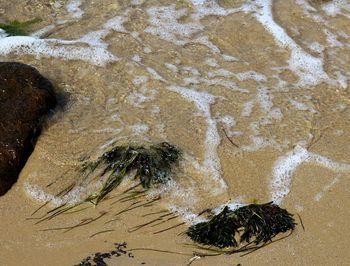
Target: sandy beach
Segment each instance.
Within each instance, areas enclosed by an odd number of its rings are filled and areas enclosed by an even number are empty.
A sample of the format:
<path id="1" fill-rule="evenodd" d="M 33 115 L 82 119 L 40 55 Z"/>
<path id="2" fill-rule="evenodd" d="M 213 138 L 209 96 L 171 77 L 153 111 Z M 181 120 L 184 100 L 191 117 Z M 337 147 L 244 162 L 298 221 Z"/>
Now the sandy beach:
<path id="1" fill-rule="evenodd" d="M 43 21 L 31 27 L 30 36 L 8 36 L 0 31 L 0 60 L 21 62 L 34 66 L 53 83 L 60 100 L 60 106 L 45 124 L 34 150 L 22 171 L 17 182 L 8 193 L 0 198 L 0 251 L 1 265 L 77 265 L 88 256 L 113 250 L 116 243 L 126 242 L 125 254 L 105 260 L 108 265 L 190 265 L 250 265 L 349 265 L 350 170 L 350 2 L 346 0 L 328 1 L 284 0 L 206 0 L 130 0 L 10 1 L 0 0 L 0 22 L 25 21 L 38 17 Z M 151 189 L 141 198 L 125 201 L 123 191 L 136 183 L 130 176 L 99 205 L 84 204 L 77 213 L 72 211 L 38 223 L 45 213 L 61 204 L 73 204 L 99 186 L 98 182 L 89 187 L 75 186 L 63 199 L 54 195 L 71 184 L 80 184 L 82 161 L 96 159 L 112 145 L 130 143 L 159 143 L 165 140 L 182 150 L 183 158 L 173 174 L 170 185 Z M 238 254 L 195 258 L 193 251 L 200 251 L 184 233 L 189 226 L 203 220 L 197 214 L 203 210 L 229 204 L 265 203 L 272 200 L 293 214 L 298 225 L 291 235 L 245 256 Z M 137 230 L 137 225 L 153 222 Z M 146 206 L 132 208 L 147 202 Z"/>

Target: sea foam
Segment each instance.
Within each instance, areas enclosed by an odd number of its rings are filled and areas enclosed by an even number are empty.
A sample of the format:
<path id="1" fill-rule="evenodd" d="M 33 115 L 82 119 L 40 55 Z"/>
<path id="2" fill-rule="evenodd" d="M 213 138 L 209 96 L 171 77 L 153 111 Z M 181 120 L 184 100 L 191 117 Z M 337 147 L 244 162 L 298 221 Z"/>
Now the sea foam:
<path id="1" fill-rule="evenodd" d="M 293 150 L 278 158 L 274 165 L 273 170 L 273 177 L 270 185 L 271 195 L 271 200 L 275 202 L 276 204 L 280 204 L 286 196 L 290 193 L 292 182 L 292 178 L 294 173 L 298 168 L 302 164 L 306 162 L 314 163 L 321 166 L 334 171 L 339 172 L 350 172 L 350 163 L 344 163 L 336 162 L 328 158 L 318 154 L 310 152 L 305 148 L 301 146 L 297 145 Z"/>
<path id="2" fill-rule="evenodd" d="M 305 52 L 286 32 L 279 24 L 277 24 L 273 18 L 272 7 L 272 0 L 257 0 L 249 4 L 245 5 L 245 11 L 253 14 L 256 18 L 274 38 L 278 45 L 284 48 L 289 48 L 291 51 L 291 55 L 289 61 L 289 68 L 299 76 L 299 85 L 301 86 L 316 85 L 324 81 L 330 80 L 323 68 L 323 59 L 315 57 Z"/>
<path id="3" fill-rule="evenodd" d="M 213 194 L 219 194 L 223 192 L 227 187 L 226 183 L 221 177 L 221 167 L 220 160 L 218 156 L 217 149 L 220 143 L 221 139 L 217 129 L 217 122 L 212 117 L 210 108 L 212 104 L 216 102 L 217 97 L 205 92 L 201 92 L 194 90 L 182 87 L 176 86 L 167 86 L 168 90 L 175 92 L 179 94 L 189 101 L 193 102 L 199 111 L 201 116 L 205 117 L 207 125 L 206 137 L 205 138 L 206 149 L 203 164 L 199 168 L 204 175 L 209 175 L 215 182 L 218 186 L 217 188 L 213 188 Z"/>

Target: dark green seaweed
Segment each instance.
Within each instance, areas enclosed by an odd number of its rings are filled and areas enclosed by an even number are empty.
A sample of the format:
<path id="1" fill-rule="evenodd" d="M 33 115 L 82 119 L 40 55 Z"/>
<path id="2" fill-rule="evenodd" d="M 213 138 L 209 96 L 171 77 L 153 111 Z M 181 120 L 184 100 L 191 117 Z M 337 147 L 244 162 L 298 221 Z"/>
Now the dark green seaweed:
<path id="1" fill-rule="evenodd" d="M 209 221 L 196 224 L 190 227 L 186 232 L 186 233 L 191 239 L 199 244 L 213 246 L 220 248 L 235 247 L 246 244 L 258 246 L 265 243 L 272 241 L 273 238 L 280 233 L 284 233 L 289 231 L 293 231 L 296 225 L 293 216 L 288 212 L 271 202 L 264 204 L 251 204 L 232 211 L 227 206 L 218 214 L 212 217 Z"/>

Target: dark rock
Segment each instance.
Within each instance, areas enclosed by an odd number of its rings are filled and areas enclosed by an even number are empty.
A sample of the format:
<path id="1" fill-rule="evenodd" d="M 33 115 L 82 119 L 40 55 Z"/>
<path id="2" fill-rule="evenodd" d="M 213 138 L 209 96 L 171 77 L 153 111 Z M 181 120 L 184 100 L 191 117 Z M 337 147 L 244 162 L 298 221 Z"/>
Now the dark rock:
<path id="1" fill-rule="evenodd" d="M 16 181 L 21 170 L 33 149 L 36 137 L 39 135 L 43 118 L 56 104 L 56 99 L 53 87 L 49 80 L 44 77 L 34 68 L 25 64 L 10 62 L 0 62 L 0 195 L 5 194 Z"/>

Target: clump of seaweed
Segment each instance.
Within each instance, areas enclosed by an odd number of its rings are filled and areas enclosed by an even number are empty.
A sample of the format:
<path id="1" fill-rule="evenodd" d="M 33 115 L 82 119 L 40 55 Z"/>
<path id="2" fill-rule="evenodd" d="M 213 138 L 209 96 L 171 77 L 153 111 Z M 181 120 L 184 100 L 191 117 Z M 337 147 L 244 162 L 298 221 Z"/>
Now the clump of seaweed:
<path id="1" fill-rule="evenodd" d="M 87 201 L 91 201 L 96 204 L 120 184 L 126 175 L 132 171 L 136 171 L 135 178 L 139 178 L 140 181 L 138 185 L 142 185 L 143 188 L 147 189 L 156 184 L 165 184 L 170 180 L 170 176 L 173 164 L 177 163 L 180 157 L 180 151 L 175 147 L 166 142 L 155 145 L 150 145 L 149 147 L 128 145 L 124 146 L 118 146 L 106 152 L 95 162 L 84 164 L 83 171 L 91 172 L 98 168 L 102 168 L 101 177 L 106 173 L 110 173 L 109 174 L 101 189 L 88 197 Z"/>
<path id="2" fill-rule="evenodd" d="M 200 244 L 222 248 L 244 246 L 240 251 L 247 251 L 253 246 L 257 247 L 262 246 L 269 242 L 280 233 L 284 233 L 289 231 L 293 231 L 296 225 L 294 219 L 290 213 L 271 202 L 264 204 L 251 204 L 231 211 L 227 206 L 218 214 L 212 217 L 209 221 L 196 224 L 190 227 L 185 233 L 194 241 Z"/>
<path id="3" fill-rule="evenodd" d="M 10 21 L 7 23 L 0 23 L 0 29 L 4 30 L 5 32 L 8 36 L 25 36 L 29 35 L 30 30 L 33 25 L 41 22 L 42 21 L 40 18 L 36 18 L 27 21 L 21 22 L 17 20 Z"/>
<path id="4" fill-rule="evenodd" d="M 96 205 L 101 201 L 112 191 L 120 185 L 123 180 L 128 174 L 135 173 L 135 179 L 139 179 L 138 184 L 125 191 L 132 195 L 125 196 L 125 200 L 136 199 L 141 193 L 141 196 L 151 187 L 157 184 L 165 184 L 169 181 L 173 166 L 177 164 L 181 156 L 181 152 L 174 146 L 166 142 L 158 144 L 145 146 L 133 145 L 125 145 L 117 146 L 106 152 L 95 161 L 84 163 L 81 172 L 84 173 L 84 181 L 89 180 L 98 180 L 104 180 L 100 189 L 87 196 L 86 198 L 74 204 L 64 204 L 49 211 L 46 216 L 41 219 L 38 223 L 56 217 L 56 216 L 69 211 L 82 204 L 90 202 Z M 156 198 L 151 201 L 140 205 L 132 206 L 131 209 L 143 206 L 151 203 L 160 198 Z M 132 193 L 134 189 L 139 186 L 143 186 L 143 190 Z M 124 209 L 122 212 L 128 211 Z M 66 191 L 69 191 L 67 187 Z"/>

